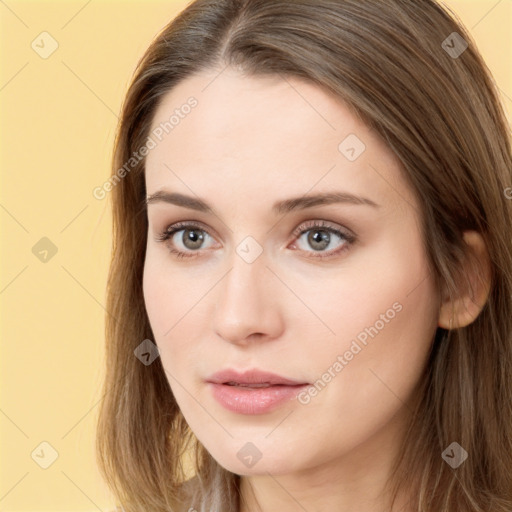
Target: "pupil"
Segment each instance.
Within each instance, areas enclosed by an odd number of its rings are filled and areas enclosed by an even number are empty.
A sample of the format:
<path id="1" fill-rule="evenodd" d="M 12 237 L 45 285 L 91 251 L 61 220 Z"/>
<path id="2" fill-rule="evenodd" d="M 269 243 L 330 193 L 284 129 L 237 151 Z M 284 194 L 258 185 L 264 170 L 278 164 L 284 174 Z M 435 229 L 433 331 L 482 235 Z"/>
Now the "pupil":
<path id="1" fill-rule="evenodd" d="M 196 229 L 186 229 L 184 232 L 185 237 L 184 240 L 184 244 L 187 248 L 194 249 L 198 248 L 201 244 L 204 237 L 203 235 L 198 235 L 196 234 L 200 231 Z M 189 242 L 193 243 L 190 247 Z"/>
<path id="2" fill-rule="evenodd" d="M 311 244 L 315 250 L 319 250 L 324 249 L 329 245 L 330 238 L 330 234 L 326 231 L 316 230 L 309 235 L 308 240 Z M 184 241 L 184 245 L 189 248 L 194 249 L 198 248 L 201 244 L 203 240 L 204 236 L 202 234 L 198 235 L 199 230 L 193 229 L 186 229 L 184 232 L 185 236 Z M 190 247 L 187 243 L 191 242 L 192 246 Z"/>
<path id="3" fill-rule="evenodd" d="M 315 250 L 325 249 L 329 244 L 330 239 L 330 235 L 327 231 L 317 230 L 312 232 L 312 234 L 308 237 L 310 242 L 312 246 Z M 320 244 L 320 247 L 317 245 Z"/>

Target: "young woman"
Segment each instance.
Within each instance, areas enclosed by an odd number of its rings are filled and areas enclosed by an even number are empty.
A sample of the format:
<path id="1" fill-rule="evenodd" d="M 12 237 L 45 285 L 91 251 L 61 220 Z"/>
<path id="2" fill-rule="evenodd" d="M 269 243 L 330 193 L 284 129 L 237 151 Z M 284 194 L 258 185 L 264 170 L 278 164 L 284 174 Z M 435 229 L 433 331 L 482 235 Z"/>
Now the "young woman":
<path id="1" fill-rule="evenodd" d="M 98 461 L 124 512 L 196 511 L 237 512 L 305 511 L 412 512 L 510 512 L 512 506 L 512 156 L 507 121 L 492 78 L 468 33 L 450 12 L 432 0 L 195 0 L 159 34 L 140 62 L 123 107 L 108 190 L 113 204 L 114 244 L 108 288 L 107 373 L 98 426 Z"/>

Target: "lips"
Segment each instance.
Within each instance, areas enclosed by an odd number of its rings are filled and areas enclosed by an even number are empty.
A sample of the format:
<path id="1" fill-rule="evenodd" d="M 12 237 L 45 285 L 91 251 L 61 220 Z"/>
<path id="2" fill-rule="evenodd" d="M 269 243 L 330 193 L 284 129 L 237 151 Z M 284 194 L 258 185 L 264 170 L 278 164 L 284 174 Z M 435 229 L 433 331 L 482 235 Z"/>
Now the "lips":
<path id="1" fill-rule="evenodd" d="M 223 407 L 232 412 L 239 414 L 251 415 L 268 413 L 291 400 L 295 399 L 300 392 L 310 384 L 305 382 L 291 379 L 272 373 L 256 369 L 243 372 L 227 369 L 211 375 L 206 381 L 212 395 Z"/>
<path id="2" fill-rule="evenodd" d="M 254 388 L 264 388 L 272 386 L 272 384 L 268 383 L 262 383 L 254 384 L 244 383 L 232 382 L 228 382 L 226 383 L 222 383 L 231 386 L 243 387 Z M 276 385 L 283 385 L 281 384 L 273 384 Z"/>
<path id="3" fill-rule="evenodd" d="M 215 373 L 206 379 L 207 382 L 218 384 L 224 384 L 232 386 L 237 386 L 253 388 L 259 388 L 275 386 L 298 386 L 308 384 L 307 382 L 290 379 L 276 374 L 256 369 L 249 370 L 244 372 L 238 372 L 232 369 L 227 369 Z"/>

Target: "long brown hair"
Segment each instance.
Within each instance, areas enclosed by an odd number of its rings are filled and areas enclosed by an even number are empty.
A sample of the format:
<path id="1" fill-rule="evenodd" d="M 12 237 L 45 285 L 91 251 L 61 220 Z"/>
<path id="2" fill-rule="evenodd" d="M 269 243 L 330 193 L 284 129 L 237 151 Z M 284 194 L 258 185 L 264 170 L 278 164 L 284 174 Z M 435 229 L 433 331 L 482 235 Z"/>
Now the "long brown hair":
<path id="1" fill-rule="evenodd" d="M 429 360 L 418 386 L 413 415 L 390 481 L 395 492 L 404 487 L 414 495 L 414 510 L 421 512 L 510 512 L 512 508 L 512 204 L 512 158 L 508 123 L 494 81 L 470 35 L 453 13 L 432 0 L 196 0 L 180 13 L 155 39 L 139 63 L 124 102 L 116 139 L 110 183 L 113 217 L 113 248 L 108 284 L 106 327 L 106 376 L 97 432 L 98 462 L 103 475 L 126 512 L 156 512 L 194 508 L 201 511 L 239 511 L 239 476 L 224 470 L 199 443 L 184 420 L 167 381 L 160 359 L 146 366 L 133 353 L 142 340 L 154 339 L 145 309 L 142 286 L 147 230 L 145 199 L 144 159 L 129 160 L 147 141 L 152 119 L 162 97 L 181 81 L 195 73 L 232 66 L 251 76 L 274 75 L 299 77 L 332 91 L 381 136 L 402 163 L 406 179 L 420 200 L 424 246 L 438 288 L 444 285 L 455 298 L 465 253 L 463 230 L 479 231 L 488 246 L 492 269 L 490 296 L 479 316 L 467 327 L 449 330 L 437 327 Z M 467 460 L 455 470 L 440 455 L 455 440 L 469 453 Z M 192 456 L 194 479 L 183 485 L 188 476 L 182 461 L 187 448 Z"/>

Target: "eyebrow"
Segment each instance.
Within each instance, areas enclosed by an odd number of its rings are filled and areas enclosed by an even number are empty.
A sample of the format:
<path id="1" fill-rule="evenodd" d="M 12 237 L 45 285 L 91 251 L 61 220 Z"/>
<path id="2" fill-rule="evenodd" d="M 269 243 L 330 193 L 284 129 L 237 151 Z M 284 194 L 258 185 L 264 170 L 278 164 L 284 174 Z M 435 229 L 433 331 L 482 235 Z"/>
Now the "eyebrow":
<path id="1" fill-rule="evenodd" d="M 272 206 L 272 210 L 276 215 L 283 214 L 316 206 L 340 203 L 355 205 L 364 205 L 379 209 L 380 205 L 368 198 L 341 191 L 335 191 L 333 192 L 321 193 L 313 195 L 302 196 L 279 201 Z M 181 194 L 164 190 L 160 190 L 151 195 L 146 198 L 146 204 L 165 203 L 172 204 L 183 207 L 206 213 L 215 213 L 211 206 L 204 200 Z"/>

